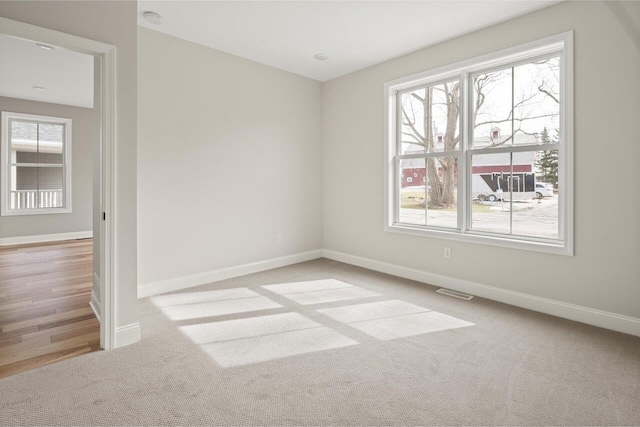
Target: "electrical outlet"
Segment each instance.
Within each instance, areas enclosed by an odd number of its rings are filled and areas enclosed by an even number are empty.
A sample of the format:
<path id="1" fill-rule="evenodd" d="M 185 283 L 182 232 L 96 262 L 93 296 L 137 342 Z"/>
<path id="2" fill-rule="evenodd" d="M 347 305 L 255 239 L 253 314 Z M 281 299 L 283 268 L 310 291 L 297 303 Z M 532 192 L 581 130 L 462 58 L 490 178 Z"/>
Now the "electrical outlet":
<path id="1" fill-rule="evenodd" d="M 451 248 L 449 247 L 444 247 L 444 257 L 447 258 L 451 258 Z"/>
<path id="2" fill-rule="evenodd" d="M 284 240 L 283 233 L 278 233 L 277 236 L 277 243 L 283 243 Z"/>

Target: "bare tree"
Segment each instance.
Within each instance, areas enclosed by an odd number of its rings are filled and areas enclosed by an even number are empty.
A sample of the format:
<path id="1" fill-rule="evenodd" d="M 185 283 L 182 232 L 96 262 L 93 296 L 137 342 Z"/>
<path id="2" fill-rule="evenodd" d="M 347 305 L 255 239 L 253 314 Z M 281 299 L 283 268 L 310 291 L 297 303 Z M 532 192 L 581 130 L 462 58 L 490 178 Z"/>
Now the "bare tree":
<path id="1" fill-rule="evenodd" d="M 458 126 L 459 110 L 459 82 L 454 82 L 432 87 L 425 88 L 423 97 L 417 91 L 410 94 L 422 106 L 422 128 L 418 128 L 416 114 L 413 103 L 409 103 L 411 111 L 402 106 L 403 114 L 403 124 L 408 126 L 409 131 L 402 134 L 411 138 L 411 144 L 419 145 L 427 152 L 432 153 L 436 152 L 433 113 L 433 105 L 443 105 L 446 109 L 446 124 L 442 142 L 444 151 L 455 151 L 459 142 Z M 447 207 L 455 204 L 455 171 L 457 164 L 457 157 L 443 156 L 436 159 L 432 157 L 426 159 L 427 178 L 429 185 L 429 207 Z M 440 91 L 444 96 L 444 103 L 434 103 L 434 91 Z"/>

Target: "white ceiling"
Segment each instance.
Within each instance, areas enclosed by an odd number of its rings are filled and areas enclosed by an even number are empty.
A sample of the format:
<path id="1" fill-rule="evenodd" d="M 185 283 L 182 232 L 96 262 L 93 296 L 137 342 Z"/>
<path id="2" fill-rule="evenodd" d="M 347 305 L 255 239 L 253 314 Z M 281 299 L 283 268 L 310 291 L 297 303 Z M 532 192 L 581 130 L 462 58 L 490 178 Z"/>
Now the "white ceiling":
<path id="1" fill-rule="evenodd" d="M 0 96 L 82 107 L 93 108 L 93 88 L 94 74 L 93 69 L 94 61 L 92 56 L 56 47 L 52 50 L 44 50 L 31 41 L 16 38 L 0 34 Z M 36 91 L 33 86 L 45 87 L 46 91 Z"/>
<path id="2" fill-rule="evenodd" d="M 517 17 L 559 2 L 559 0 L 525 1 L 284 1 L 155 1 L 140 0 L 138 4 L 139 25 L 321 81 L 326 81 L 461 35 Z M 150 25 L 142 17 L 143 11 L 155 11 L 164 17 L 162 25 Z M 317 61 L 312 56 L 321 52 L 329 56 L 327 61 Z"/>

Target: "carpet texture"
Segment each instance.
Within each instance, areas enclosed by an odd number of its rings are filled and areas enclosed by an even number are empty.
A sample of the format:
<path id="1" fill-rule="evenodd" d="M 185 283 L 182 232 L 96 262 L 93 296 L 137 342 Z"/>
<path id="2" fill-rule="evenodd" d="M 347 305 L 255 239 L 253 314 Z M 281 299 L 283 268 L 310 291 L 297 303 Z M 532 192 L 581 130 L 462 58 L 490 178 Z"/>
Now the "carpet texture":
<path id="1" fill-rule="evenodd" d="M 468 302 L 435 293 L 434 287 L 323 259 L 202 286 L 140 301 L 139 311 L 143 335 L 140 343 L 110 352 L 93 353 L 0 380 L 0 425 L 465 425 L 640 425 L 640 338 L 629 336 L 477 298 Z"/>

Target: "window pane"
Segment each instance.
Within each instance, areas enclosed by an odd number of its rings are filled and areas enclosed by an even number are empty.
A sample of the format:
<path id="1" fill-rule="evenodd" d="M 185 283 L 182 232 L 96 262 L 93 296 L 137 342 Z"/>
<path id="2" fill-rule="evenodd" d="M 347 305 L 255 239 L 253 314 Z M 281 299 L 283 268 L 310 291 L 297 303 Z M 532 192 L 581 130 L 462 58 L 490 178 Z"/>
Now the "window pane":
<path id="1" fill-rule="evenodd" d="M 459 95 L 460 85 L 458 79 L 441 84 L 422 88 L 400 95 L 400 105 L 402 121 L 401 128 L 401 154 L 450 151 L 458 150 L 459 130 Z"/>
<path id="2" fill-rule="evenodd" d="M 14 153 L 15 157 L 13 162 L 16 163 L 22 163 L 20 164 L 29 163 L 38 163 L 38 155 L 37 151 L 23 151 L 19 150 L 21 151 L 15 151 Z"/>
<path id="3" fill-rule="evenodd" d="M 559 218 L 558 195 L 554 189 L 558 181 L 558 161 L 557 150 L 550 150 L 519 154 L 527 154 L 535 158 L 535 179 L 527 180 L 522 197 L 516 198 L 514 192 L 513 213 L 513 235 L 559 239 Z M 517 156 L 514 155 L 514 163 Z M 514 177 L 519 176 L 514 173 Z"/>
<path id="4" fill-rule="evenodd" d="M 38 187 L 37 185 L 38 181 L 38 167 L 34 167 L 12 166 L 12 174 L 11 178 L 12 190 L 23 191 L 36 191 Z"/>
<path id="5" fill-rule="evenodd" d="M 64 130 L 64 125 L 58 124 L 40 123 L 16 120 L 11 120 L 11 163 L 26 163 L 63 164 Z"/>
<path id="6" fill-rule="evenodd" d="M 516 96 L 514 108 L 515 144 L 540 143 L 553 143 L 556 132 L 549 138 L 542 138 L 543 129 L 554 130 L 559 129 L 559 107 L 560 97 L 559 74 L 559 57 L 550 58 L 522 65 L 514 68 L 514 92 Z"/>
<path id="7" fill-rule="evenodd" d="M 11 209 L 34 209 L 38 206 L 37 199 L 37 167 L 21 167 L 11 166 L 10 181 L 9 204 Z"/>
<path id="8" fill-rule="evenodd" d="M 512 124 L 511 120 L 512 102 L 512 68 L 477 75 L 472 77 L 473 113 L 470 121 L 473 128 L 473 140 L 471 145 L 475 148 L 482 148 L 512 145 Z"/>
<path id="9" fill-rule="evenodd" d="M 38 157 L 38 163 L 51 164 L 63 164 L 63 159 L 64 129 L 64 125 L 59 124 L 39 123 L 39 130 Z"/>
<path id="10" fill-rule="evenodd" d="M 37 151 L 38 147 L 37 140 L 38 139 L 37 124 L 32 122 L 27 122 L 15 120 L 10 120 L 10 145 L 9 149 L 12 157 L 8 160 L 12 163 L 23 162 L 22 159 L 26 162 L 37 162 Z M 21 155 L 22 160 L 18 160 Z"/>
<path id="11" fill-rule="evenodd" d="M 400 199 L 400 203 L 399 222 L 408 224 L 425 225 L 425 216 L 426 212 L 425 199 L 426 201 L 425 186 L 426 178 L 425 159 L 404 159 L 400 161 L 400 175 L 399 179 L 400 185 L 399 191 Z"/>
<path id="12" fill-rule="evenodd" d="M 559 239 L 559 224 L 558 196 L 553 190 L 558 178 L 558 164 L 557 149 L 547 151 L 539 151 L 477 155 L 473 156 L 472 163 L 472 229 L 478 231 L 555 239 Z"/>
<path id="13" fill-rule="evenodd" d="M 473 148 L 485 148 L 557 142 L 554 138 L 543 138 L 543 130 L 556 131 L 559 127 L 559 103 L 560 99 L 559 74 L 559 57 L 554 57 L 484 74 L 477 75 L 472 78 L 473 86 L 473 108 L 472 123 L 474 134 L 472 144 Z"/>
<path id="14" fill-rule="evenodd" d="M 38 169 L 38 186 L 39 190 L 56 190 L 61 191 L 63 187 L 63 168 L 59 167 L 42 167 Z"/>
<path id="15" fill-rule="evenodd" d="M 51 164 L 55 164 L 62 165 L 62 154 L 52 153 L 48 153 L 24 151 L 15 151 L 15 163 L 30 163 Z"/>
<path id="16" fill-rule="evenodd" d="M 9 201 L 10 209 L 27 209 L 50 208 L 59 208 L 64 207 L 63 186 L 63 175 L 64 169 L 61 167 L 34 167 L 12 166 L 10 174 L 10 188 Z"/>
<path id="17" fill-rule="evenodd" d="M 423 225 L 451 228 L 458 228 L 457 178 L 457 157 L 444 157 L 421 159 L 400 159 L 400 172 L 399 183 L 400 205 L 399 222 L 408 224 Z"/>
<path id="18" fill-rule="evenodd" d="M 458 222 L 457 213 L 458 209 L 457 188 L 457 157 L 440 157 L 427 159 L 427 225 L 440 227 L 453 228 L 458 228 Z"/>
<path id="19" fill-rule="evenodd" d="M 509 176 L 511 169 L 511 153 L 498 153 L 494 154 L 476 155 L 472 157 L 472 188 L 471 195 L 472 199 L 471 226 L 472 230 L 506 234 L 510 234 L 510 212 L 511 204 L 506 194 L 509 190 Z M 529 166 L 533 172 L 533 161 Z"/>

